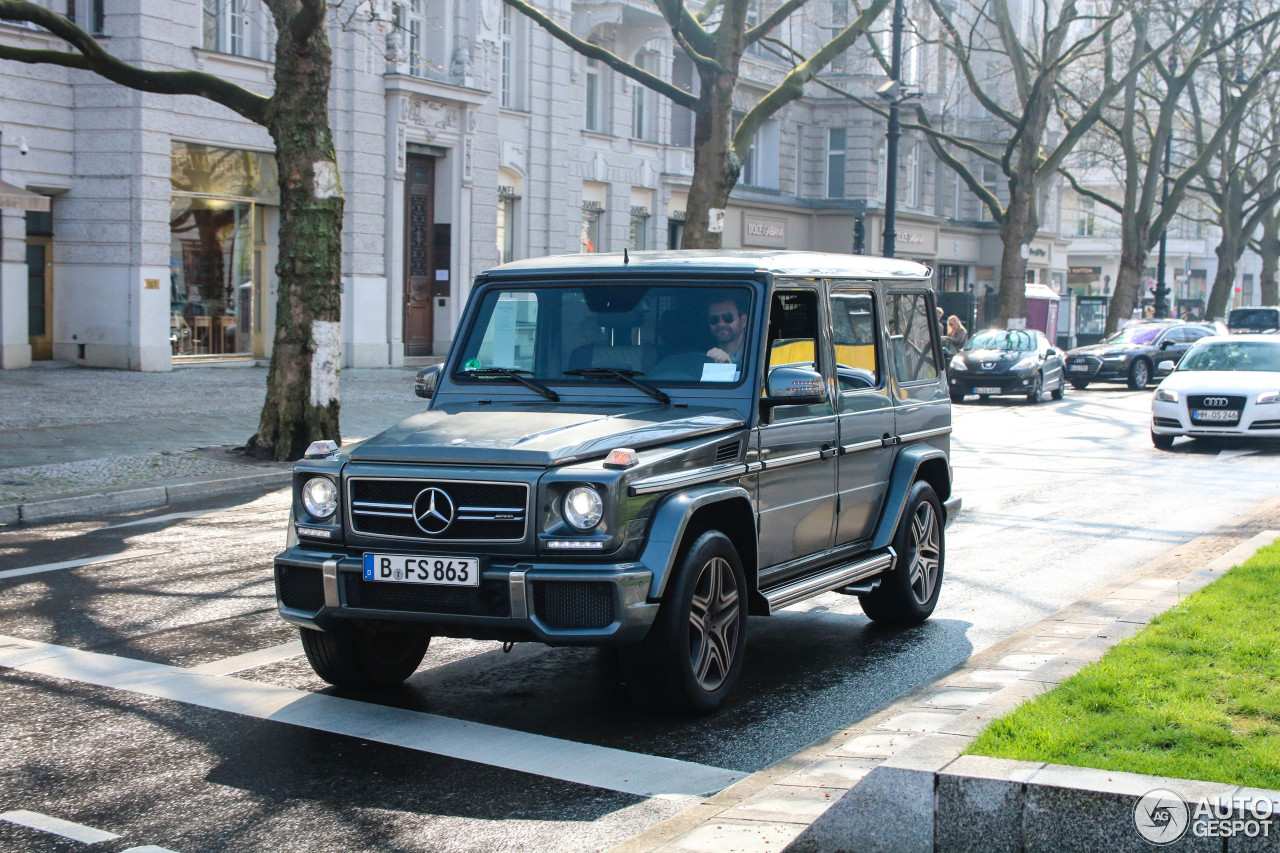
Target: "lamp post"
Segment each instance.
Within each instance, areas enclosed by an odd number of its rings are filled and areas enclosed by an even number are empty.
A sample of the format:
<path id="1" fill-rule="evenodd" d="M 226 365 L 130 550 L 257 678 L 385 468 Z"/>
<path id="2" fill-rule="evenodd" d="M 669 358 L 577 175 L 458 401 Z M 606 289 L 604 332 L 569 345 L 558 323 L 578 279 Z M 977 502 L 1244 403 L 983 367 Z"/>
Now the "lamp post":
<path id="1" fill-rule="evenodd" d="M 901 100 L 901 75 L 902 43 L 904 27 L 904 0 L 895 0 L 892 21 L 891 82 L 877 91 L 878 95 L 888 100 L 888 113 L 886 167 L 886 192 L 883 237 L 883 257 L 890 258 L 895 257 L 896 241 L 896 205 L 899 138 L 901 134 L 899 114 Z"/>
<path id="2" fill-rule="evenodd" d="M 1166 319 L 1169 312 L 1168 296 L 1170 291 L 1165 282 L 1166 268 L 1167 232 L 1168 224 L 1167 219 L 1160 238 L 1158 257 L 1156 284 L 1154 290 L 1153 319 Z M 1171 158 L 1172 136 L 1172 126 L 1165 143 L 1161 197 L 1161 211 L 1163 215 L 1168 196 L 1169 174 Z M 1177 53 L 1171 58 L 1170 67 L 1171 76 L 1176 75 L 1177 63 Z"/>

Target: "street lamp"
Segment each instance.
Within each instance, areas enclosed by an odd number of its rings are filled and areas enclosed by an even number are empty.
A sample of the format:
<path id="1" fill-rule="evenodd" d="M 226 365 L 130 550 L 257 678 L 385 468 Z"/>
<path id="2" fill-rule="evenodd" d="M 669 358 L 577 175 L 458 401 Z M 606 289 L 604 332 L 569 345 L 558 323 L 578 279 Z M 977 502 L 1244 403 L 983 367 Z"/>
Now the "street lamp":
<path id="1" fill-rule="evenodd" d="M 1168 296 L 1170 291 L 1165 282 L 1168 219 L 1162 229 L 1159 246 L 1156 284 L 1154 290 L 1153 319 L 1166 319 L 1169 312 Z M 1167 204 L 1173 128 L 1171 127 L 1165 143 L 1161 200 L 1161 212 L 1163 213 Z M 1173 53 L 1170 64 L 1170 76 L 1176 75 L 1177 66 L 1177 54 Z"/>
<path id="2" fill-rule="evenodd" d="M 876 90 L 876 95 L 888 101 L 888 117 L 886 163 L 886 192 L 883 237 L 883 257 L 890 258 L 895 257 L 896 239 L 896 209 L 898 144 L 901 133 L 899 114 L 899 107 L 902 101 L 901 71 L 902 45 L 904 25 L 904 0 L 895 0 L 891 32 L 892 36 L 890 81 Z"/>

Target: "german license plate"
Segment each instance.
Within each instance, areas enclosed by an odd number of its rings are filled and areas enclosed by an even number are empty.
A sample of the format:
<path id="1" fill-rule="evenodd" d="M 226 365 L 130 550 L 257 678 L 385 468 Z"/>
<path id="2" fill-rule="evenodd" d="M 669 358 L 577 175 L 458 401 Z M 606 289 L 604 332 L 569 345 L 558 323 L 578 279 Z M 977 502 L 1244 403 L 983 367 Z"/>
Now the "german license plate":
<path id="1" fill-rule="evenodd" d="M 1197 420 L 1204 421 L 1227 422 L 1233 423 L 1237 421 L 1239 416 L 1237 412 L 1230 410 L 1192 410 L 1193 417 Z"/>
<path id="2" fill-rule="evenodd" d="M 363 577 L 366 581 L 412 583 L 421 584 L 478 587 L 480 582 L 479 559 L 472 558 L 365 553 L 363 557 Z"/>
<path id="3" fill-rule="evenodd" d="M 1000 394 L 1002 390 L 1000 387 L 975 387 L 972 393 L 979 395 L 985 395 Z"/>
<path id="4" fill-rule="evenodd" d="M 1069 364 L 1068 367 L 1069 372 L 1089 372 L 1089 366 L 1085 364 Z"/>

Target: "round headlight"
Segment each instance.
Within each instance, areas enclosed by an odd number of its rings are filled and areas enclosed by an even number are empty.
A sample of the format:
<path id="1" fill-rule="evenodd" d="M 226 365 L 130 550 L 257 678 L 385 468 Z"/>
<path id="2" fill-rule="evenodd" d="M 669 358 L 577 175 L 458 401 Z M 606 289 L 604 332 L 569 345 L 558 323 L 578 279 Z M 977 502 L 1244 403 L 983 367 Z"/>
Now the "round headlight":
<path id="1" fill-rule="evenodd" d="M 305 483 L 302 492 L 302 498 L 304 506 L 308 514 L 317 519 L 325 519 L 333 515 L 337 508 L 337 488 L 330 479 L 322 477 L 314 477 Z"/>
<path id="2" fill-rule="evenodd" d="M 593 488 L 586 486 L 580 486 L 572 489 L 564 496 L 563 513 L 566 520 L 570 525 L 580 530 L 587 530 L 596 526 L 601 521 L 603 510 L 603 502 L 598 492 Z"/>

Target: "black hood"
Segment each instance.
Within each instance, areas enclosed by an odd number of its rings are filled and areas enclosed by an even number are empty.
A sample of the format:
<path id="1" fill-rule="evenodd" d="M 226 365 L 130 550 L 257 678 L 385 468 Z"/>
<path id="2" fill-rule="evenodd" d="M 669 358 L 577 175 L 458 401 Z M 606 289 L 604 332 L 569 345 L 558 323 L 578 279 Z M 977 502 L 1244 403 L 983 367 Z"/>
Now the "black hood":
<path id="1" fill-rule="evenodd" d="M 1068 357 L 1077 356 L 1091 356 L 1100 357 L 1104 354 L 1114 352 L 1136 352 L 1153 348 L 1148 344 L 1141 344 L 1118 342 L 1114 343 L 1100 343 L 1078 347 L 1069 351 Z"/>
<path id="2" fill-rule="evenodd" d="M 1029 351 L 1012 351 L 989 349 L 975 349 L 973 350 L 963 350 L 960 354 L 963 358 L 968 369 L 977 373 L 985 370 L 1000 371 L 1008 371 L 1020 360 L 1036 353 Z M 994 365 L 989 368 L 983 368 L 987 364 Z"/>
<path id="3" fill-rule="evenodd" d="M 602 456 L 615 447 L 640 448 L 745 427 L 745 422 L 739 411 L 709 407 L 682 407 L 640 404 L 603 406 L 593 405 L 567 407 L 562 403 L 501 406 L 447 405 L 416 415 L 354 447 L 349 458 L 354 461 L 551 466 Z"/>

